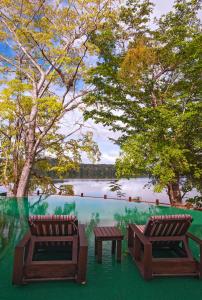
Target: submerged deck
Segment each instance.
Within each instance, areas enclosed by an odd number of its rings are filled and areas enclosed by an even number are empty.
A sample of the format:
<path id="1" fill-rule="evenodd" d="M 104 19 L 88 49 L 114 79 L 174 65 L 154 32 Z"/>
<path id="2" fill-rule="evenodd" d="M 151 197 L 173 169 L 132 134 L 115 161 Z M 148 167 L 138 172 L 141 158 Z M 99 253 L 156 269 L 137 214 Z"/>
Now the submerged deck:
<path id="1" fill-rule="evenodd" d="M 144 281 L 127 252 L 126 241 L 123 242 L 122 264 L 116 263 L 116 257 L 111 257 L 111 242 L 106 242 L 103 246 L 103 255 L 102 264 L 98 264 L 94 255 L 94 246 L 93 227 L 98 224 L 106 225 L 117 224 L 124 232 L 127 223 L 136 221 L 143 224 L 150 214 L 192 213 L 194 220 L 193 229 L 202 238 L 202 213 L 193 211 L 192 212 L 162 207 L 154 208 L 131 203 L 127 205 L 125 203 L 103 202 L 102 201 L 94 202 L 91 200 L 68 200 L 56 201 L 56 199 L 49 199 L 33 206 L 33 202 L 25 203 L 16 206 L 16 203 L 12 201 L 0 202 L 0 293 L 0 300 L 7 300 L 19 299 L 39 300 L 46 299 L 53 300 L 57 299 L 110 300 L 151 299 L 169 300 L 182 299 L 200 299 L 202 294 L 202 281 L 194 278 L 157 278 L 148 282 Z M 86 223 L 89 240 L 88 273 L 88 281 L 85 286 L 79 285 L 73 282 L 55 282 L 35 283 L 20 287 L 16 287 L 11 284 L 13 261 L 13 249 L 20 237 L 26 229 L 26 214 L 38 214 L 55 213 L 55 209 L 61 213 L 73 212 L 77 213 L 82 222 Z M 195 244 L 191 242 L 191 247 L 196 257 L 199 257 L 199 250 Z"/>

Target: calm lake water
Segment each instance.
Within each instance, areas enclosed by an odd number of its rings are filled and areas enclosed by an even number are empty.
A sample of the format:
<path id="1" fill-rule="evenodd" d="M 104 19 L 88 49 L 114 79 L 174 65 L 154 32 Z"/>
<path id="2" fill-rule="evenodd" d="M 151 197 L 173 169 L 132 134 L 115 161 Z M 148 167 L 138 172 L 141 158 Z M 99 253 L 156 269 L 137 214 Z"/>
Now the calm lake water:
<path id="1" fill-rule="evenodd" d="M 130 197 L 141 197 L 141 200 L 148 201 L 154 201 L 157 199 L 168 204 L 169 202 L 168 196 L 165 190 L 160 193 L 155 193 L 153 190 L 153 186 L 149 184 L 149 178 L 143 177 L 139 178 L 135 178 L 127 180 L 128 179 L 122 179 L 118 181 L 121 189 L 120 191 L 122 194 L 120 198 L 116 192 L 111 191 L 112 180 L 108 180 L 78 179 L 69 179 L 62 183 L 57 183 L 58 187 L 61 184 L 70 184 L 74 186 L 74 191 L 77 196 L 84 192 L 84 196 L 94 196 L 103 197 L 105 194 L 108 197 L 123 199 Z M 197 195 L 196 189 L 187 194 L 185 199 L 193 196 Z"/>

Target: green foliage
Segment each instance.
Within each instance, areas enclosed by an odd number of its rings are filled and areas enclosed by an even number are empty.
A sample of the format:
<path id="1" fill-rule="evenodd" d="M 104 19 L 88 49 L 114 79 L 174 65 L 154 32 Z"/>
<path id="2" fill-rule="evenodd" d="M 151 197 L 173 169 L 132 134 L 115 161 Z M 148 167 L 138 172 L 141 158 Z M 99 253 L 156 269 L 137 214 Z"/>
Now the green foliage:
<path id="1" fill-rule="evenodd" d="M 118 180 L 113 180 L 115 181 L 111 181 L 109 187 L 110 187 L 110 191 L 115 192 L 117 193 L 117 197 L 120 198 L 124 197 L 125 195 L 126 194 L 122 192 L 122 188 L 120 182 L 119 184 Z"/>
<path id="2" fill-rule="evenodd" d="M 73 185 L 66 185 L 62 184 L 64 185 L 60 185 L 59 190 L 60 188 L 60 194 L 69 196 L 73 196 L 74 194 L 74 192 Z"/>
<path id="3" fill-rule="evenodd" d="M 186 203 L 191 205 L 192 207 L 197 208 L 202 208 L 202 197 L 200 196 L 195 196 L 195 197 L 187 199 L 186 202 Z"/>
<path id="4" fill-rule="evenodd" d="M 97 178 L 111 178 L 109 179 L 115 178 L 115 166 L 110 164 L 82 164 L 84 163 L 80 164 L 79 165 L 78 169 L 72 169 L 68 170 L 68 172 L 63 174 L 62 179 L 71 178 L 88 178 L 92 179 Z M 49 175 L 50 176 L 55 179 L 58 179 L 58 175 L 54 172 L 52 171 L 48 173 Z M 51 163 L 53 164 L 58 163 L 53 160 Z"/>
<path id="5" fill-rule="evenodd" d="M 97 213 L 92 213 L 91 216 L 90 222 L 87 224 L 86 229 L 86 234 L 88 238 L 91 234 L 92 236 L 93 229 L 97 226 L 99 225 L 100 221 L 100 215 L 97 211 Z"/>
<path id="6" fill-rule="evenodd" d="M 201 44 L 202 38 L 198 16 L 198 12 L 200 8 L 200 1 L 177 0 L 171 12 L 156 20 L 155 29 L 151 30 L 147 22 L 152 11 L 152 5 L 147 1 L 128 1 L 118 18 L 119 22 L 109 27 L 110 37 L 110 47 L 107 47 L 109 41 L 105 41 L 100 51 L 100 60 L 97 66 L 90 71 L 88 81 L 96 86 L 96 91 L 86 97 L 86 102 L 91 106 L 86 113 L 86 118 L 94 118 L 96 122 L 100 122 L 111 127 L 112 130 L 121 132 L 121 137 L 116 141 L 121 147 L 122 153 L 117 162 L 117 175 L 127 177 L 138 175 L 140 171 L 149 173 L 155 184 L 155 190 L 159 192 L 166 187 L 173 187 L 177 185 L 179 190 L 181 177 L 186 178 L 182 183 L 182 192 L 195 187 L 201 192 L 202 184 L 202 158 L 201 154 L 202 136 L 202 105 L 201 96 L 202 86 L 201 67 L 202 61 Z M 103 34 L 98 34 L 94 39 L 99 45 Z M 169 198 L 173 198 L 170 191 Z M 117 34 L 118 30 L 121 34 Z"/>
<path id="7" fill-rule="evenodd" d="M 101 2 L 96 0 L 74 1 L 73 5 L 70 1 L 16 1 L 2 0 L 0 6 L 0 38 L 2 46 L 0 52 L 0 68 L 1 72 L 0 83 L 0 171 L 1 183 L 8 187 L 10 193 L 21 197 L 34 189 L 38 183 L 47 192 L 55 191 L 49 176 L 43 177 L 40 171 L 45 168 L 49 171 L 55 171 L 59 177 L 70 169 L 77 168 L 81 160 L 81 153 L 85 152 L 93 162 L 99 159 L 99 150 L 93 139 L 91 132 L 81 133 L 82 123 L 76 119 L 75 124 L 68 124 L 61 133 L 60 127 L 61 123 L 72 118 L 72 112 L 85 109 L 81 97 L 89 92 L 87 87 L 78 87 L 80 81 L 84 78 L 89 67 L 89 56 L 99 54 L 99 47 L 92 39 L 96 31 L 101 33 L 106 23 L 116 18 L 114 2 L 106 0 Z M 49 165 L 48 156 L 58 158 L 58 166 Z M 73 134 L 78 133 L 78 138 Z"/>
<path id="8" fill-rule="evenodd" d="M 54 213 L 56 215 L 71 215 L 69 214 L 77 215 L 76 209 L 76 205 L 74 201 L 73 203 L 65 203 L 63 207 L 59 206 L 55 208 Z"/>

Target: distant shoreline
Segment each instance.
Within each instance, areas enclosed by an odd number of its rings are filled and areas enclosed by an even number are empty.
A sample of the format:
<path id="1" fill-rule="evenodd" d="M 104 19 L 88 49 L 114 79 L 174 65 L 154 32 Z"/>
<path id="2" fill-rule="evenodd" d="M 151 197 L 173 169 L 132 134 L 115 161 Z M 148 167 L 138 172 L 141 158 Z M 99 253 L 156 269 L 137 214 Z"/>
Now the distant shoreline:
<path id="1" fill-rule="evenodd" d="M 73 178 L 59 179 L 55 179 L 52 181 L 57 182 L 61 182 L 76 181 L 80 180 L 81 181 L 113 181 L 117 180 L 117 181 L 125 179 L 126 180 L 128 180 L 140 178 L 149 178 L 146 176 L 138 176 L 136 177 L 132 177 L 128 179 L 129 178 L 122 178 L 118 179 L 116 178 Z"/>
<path id="2" fill-rule="evenodd" d="M 85 181 L 83 180 L 90 181 L 105 181 L 118 180 L 115 178 L 67 178 L 65 179 L 55 179 L 52 181 L 57 182 L 61 182 L 76 181 L 81 180 Z"/>

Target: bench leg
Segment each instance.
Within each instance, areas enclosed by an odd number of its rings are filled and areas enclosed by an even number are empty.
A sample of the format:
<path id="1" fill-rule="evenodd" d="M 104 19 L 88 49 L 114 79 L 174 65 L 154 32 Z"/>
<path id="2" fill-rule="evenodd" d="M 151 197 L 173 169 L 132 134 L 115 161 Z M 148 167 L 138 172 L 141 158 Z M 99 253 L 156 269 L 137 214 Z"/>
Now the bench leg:
<path id="1" fill-rule="evenodd" d="M 115 254 L 116 248 L 116 240 L 112 240 L 112 254 Z"/>
<path id="2" fill-rule="evenodd" d="M 199 269 L 200 275 L 199 273 L 199 278 L 202 279 L 202 244 L 200 244 L 200 256 Z"/>
<path id="3" fill-rule="evenodd" d="M 122 246 L 122 240 L 117 240 L 117 261 L 120 262 L 121 262 L 121 258 Z"/>
<path id="4" fill-rule="evenodd" d="M 152 279 L 152 244 L 150 243 L 145 245 L 144 244 L 144 249 L 143 266 L 143 275 L 144 279 L 148 280 Z"/>
<path id="5" fill-rule="evenodd" d="M 95 256 L 97 256 L 98 250 L 97 251 L 98 246 L 97 243 L 97 239 L 95 237 Z"/>
<path id="6" fill-rule="evenodd" d="M 102 242 L 103 241 L 99 240 L 97 242 L 97 257 L 98 263 L 102 263 Z"/>
<path id="7" fill-rule="evenodd" d="M 134 232 L 129 224 L 128 231 L 128 248 L 133 248 L 134 246 Z"/>
<path id="8" fill-rule="evenodd" d="M 77 277 L 76 279 L 77 283 L 85 284 L 86 282 L 87 263 L 88 253 L 88 246 L 81 246 L 79 250 L 78 265 L 78 270 Z"/>
<path id="9" fill-rule="evenodd" d="M 135 260 L 139 261 L 141 258 L 141 243 L 138 237 L 136 236 L 138 235 L 135 235 L 134 242 L 134 256 Z"/>

